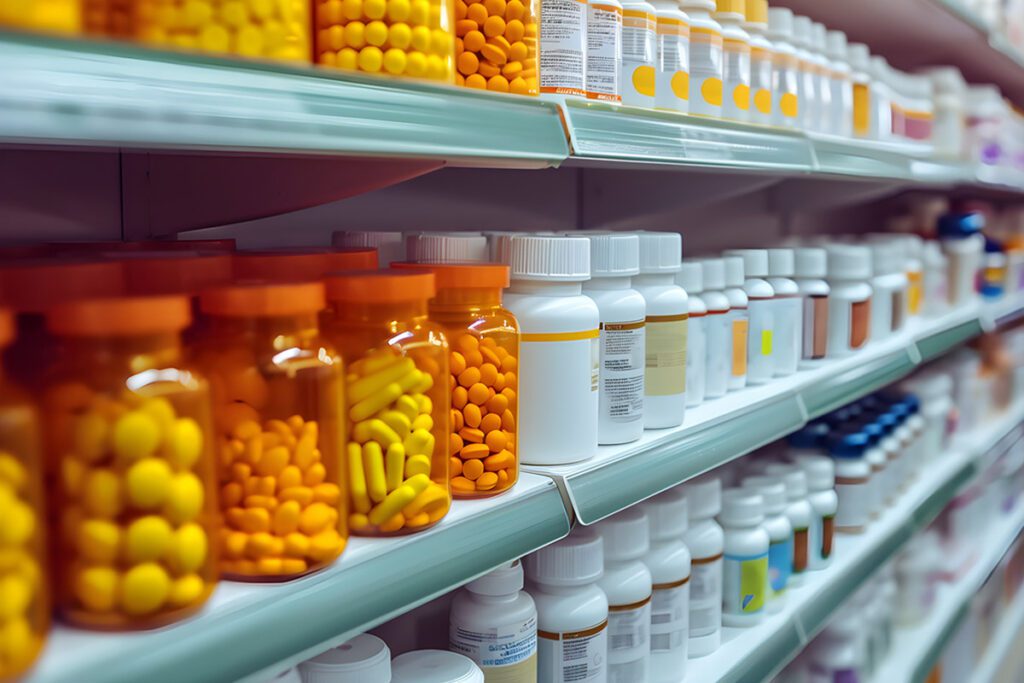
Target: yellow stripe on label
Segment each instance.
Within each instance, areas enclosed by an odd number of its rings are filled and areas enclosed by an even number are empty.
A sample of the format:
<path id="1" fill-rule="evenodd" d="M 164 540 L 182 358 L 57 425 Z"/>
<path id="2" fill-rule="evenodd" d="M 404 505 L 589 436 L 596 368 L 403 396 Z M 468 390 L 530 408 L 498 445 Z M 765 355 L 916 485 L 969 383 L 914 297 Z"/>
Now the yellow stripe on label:
<path id="1" fill-rule="evenodd" d="M 521 336 L 521 342 L 546 342 L 575 341 L 593 339 L 599 338 L 600 334 L 598 329 L 575 332 L 549 333 L 523 333 Z"/>
<path id="2" fill-rule="evenodd" d="M 761 355 L 766 356 L 770 356 L 772 352 L 773 337 L 772 330 L 762 330 L 761 337 Z"/>
<path id="3" fill-rule="evenodd" d="M 744 53 L 750 53 L 751 49 L 750 45 L 740 40 L 731 39 L 727 39 L 723 42 L 725 49 L 733 52 Z"/>
<path id="4" fill-rule="evenodd" d="M 751 52 L 752 58 L 756 59 L 765 60 L 769 60 L 773 59 L 773 53 L 769 50 L 761 48 L 752 47 Z"/>

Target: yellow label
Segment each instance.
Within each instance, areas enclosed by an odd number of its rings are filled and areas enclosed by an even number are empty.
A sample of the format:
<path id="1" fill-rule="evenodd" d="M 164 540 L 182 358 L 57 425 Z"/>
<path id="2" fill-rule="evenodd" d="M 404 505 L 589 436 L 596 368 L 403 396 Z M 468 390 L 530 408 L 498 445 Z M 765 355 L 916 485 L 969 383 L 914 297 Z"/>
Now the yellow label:
<path id="1" fill-rule="evenodd" d="M 747 371 L 748 322 L 746 319 L 735 319 L 732 324 L 732 375 L 738 377 L 746 375 Z"/>
<path id="2" fill-rule="evenodd" d="M 922 301 L 923 289 L 922 276 L 922 272 L 907 272 L 908 282 L 907 298 L 909 314 L 916 315 L 920 312 Z"/>
<path id="3" fill-rule="evenodd" d="M 646 321 L 645 378 L 645 395 L 662 396 L 684 393 L 686 386 L 686 353 L 688 330 L 688 315 L 683 314 L 675 316 L 649 316 Z"/>
<path id="4" fill-rule="evenodd" d="M 771 113 L 771 100 L 772 102 L 771 92 L 765 89 L 760 89 L 754 94 L 753 103 L 758 112 L 766 115 Z"/>
<path id="5" fill-rule="evenodd" d="M 733 95 L 734 102 L 737 108 L 743 111 L 748 111 L 750 107 L 750 89 L 748 85 L 741 83 L 734 88 Z"/>
<path id="6" fill-rule="evenodd" d="M 787 118 L 795 118 L 798 114 L 799 104 L 797 95 L 790 93 L 784 93 L 780 99 L 780 110 Z"/>
<path id="7" fill-rule="evenodd" d="M 689 74 L 686 72 L 675 72 L 672 77 L 670 83 L 671 88 L 675 96 L 683 100 L 689 100 Z"/>
<path id="8" fill-rule="evenodd" d="M 770 356 L 772 352 L 773 339 L 772 330 L 762 330 L 761 337 L 761 356 Z"/>
<path id="9" fill-rule="evenodd" d="M 655 96 L 655 70 L 653 66 L 647 65 L 643 65 L 635 69 L 632 75 L 632 82 L 635 89 L 642 95 Z"/>
<path id="10" fill-rule="evenodd" d="M 871 109 L 870 98 L 870 92 L 868 84 L 853 84 L 853 129 L 855 134 L 862 137 L 867 136 L 870 132 L 870 113 Z"/>
<path id="11" fill-rule="evenodd" d="M 708 78 L 701 84 L 701 92 L 704 99 L 707 103 L 713 106 L 721 106 L 723 94 L 723 85 L 721 79 L 715 78 Z"/>

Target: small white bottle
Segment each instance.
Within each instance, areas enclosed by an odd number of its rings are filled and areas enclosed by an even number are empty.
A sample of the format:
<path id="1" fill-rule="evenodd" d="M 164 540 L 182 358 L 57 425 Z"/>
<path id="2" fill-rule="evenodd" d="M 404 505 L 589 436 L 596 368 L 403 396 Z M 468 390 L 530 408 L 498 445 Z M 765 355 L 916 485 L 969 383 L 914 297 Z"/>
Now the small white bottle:
<path id="1" fill-rule="evenodd" d="M 763 499 L 759 493 L 743 488 L 726 489 L 722 494 L 722 510 L 717 519 L 724 529 L 723 599 L 722 617 L 724 626 L 745 627 L 755 625 L 763 619 L 768 593 L 768 572 L 770 537 L 763 525 L 764 520 Z"/>
<path id="2" fill-rule="evenodd" d="M 800 106 L 801 111 L 798 117 L 798 126 L 803 130 L 813 130 L 812 122 L 818 119 L 821 105 L 817 90 L 818 83 L 817 72 L 818 67 L 810 50 L 812 46 L 812 22 L 807 16 L 794 16 L 793 25 L 793 44 L 796 50 L 799 63 L 800 77 L 798 82 Z"/>
<path id="3" fill-rule="evenodd" d="M 807 499 L 807 488 L 806 475 L 797 465 L 773 463 L 764 467 L 764 474 L 780 478 L 786 487 L 787 503 L 786 512 L 794 531 L 794 543 L 793 572 L 790 578 L 790 585 L 796 586 L 803 583 L 809 564 L 810 548 L 814 546 L 819 536 L 812 536 L 815 528 L 815 516 L 810 503 Z"/>
<path id="4" fill-rule="evenodd" d="M 441 650 L 419 650 L 404 653 L 394 658 L 391 663 L 392 669 L 391 683 L 484 683 L 485 679 L 482 672 L 472 660 L 457 653 Z"/>
<path id="5" fill-rule="evenodd" d="M 714 0 L 679 0 L 680 9 L 686 13 L 690 20 L 690 67 L 689 90 L 689 113 L 717 118 L 722 116 L 723 93 L 723 42 L 722 27 L 712 18 L 711 13 L 715 8 Z"/>
<path id="6" fill-rule="evenodd" d="M 638 506 L 633 506 L 595 525 L 596 530 L 604 539 L 604 573 L 598 584 L 607 596 L 609 605 L 608 640 L 608 683 L 630 683 L 647 680 L 650 669 L 650 648 L 651 606 L 653 585 L 652 574 L 642 560 L 649 551 L 649 523 L 645 512 Z"/>
<path id="7" fill-rule="evenodd" d="M 721 483 L 717 478 L 706 476 L 684 483 L 682 489 L 687 500 L 689 524 L 683 539 L 691 554 L 691 577 L 689 623 L 690 629 L 689 658 L 704 656 L 718 649 L 721 641 L 723 555 L 724 551 L 724 532 L 715 519 L 721 509 Z"/>
<path id="8" fill-rule="evenodd" d="M 855 137 L 863 139 L 877 139 L 877 131 L 873 132 L 872 128 L 871 75 L 870 52 L 867 45 L 859 43 L 850 43 L 848 47 L 848 58 L 851 70 L 852 104 L 852 132 Z"/>
<path id="9" fill-rule="evenodd" d="M 773 359 L 775 376 L 787 376 L 796 372 L 802 355 L 803 331 L 803 303 L 799 288 L 792 278 L 795 272 L 794 254 L 793 249 L 768 249 L 769 272 L 767 280 L 775 292 L 773 302 L 775 310 L 774 319 Z"/>
<path id="10" fill-rule="evenodd" d="M 829 30 L 826 35 L 827 45 L 827 55 L 830 59 L 832 75 L 831 82 L 831 110 L 832 114 L 828 132 L 832 134 L 847 137 L 852 136 L 853 110 L 853 99 L 851 75 L 851 70 L 847 60 L 847 39 L 846 34 L 840 31 Z"/>
<path id="11" fill-rule="evenodd" d="M 577 2 L 570 6 L 560 2 L 542 2 L 540 8 L 539 64 L 540 70 L 540 94 L 561 97 L 586 97 L 587 80 L 586 67 L 587 50 L 588 2 Z"/>
<path id="12" fill-rule="evenodd" d="M 811 29 L 811 44 L 809 50 L 816 66 L 816 76 L 815 91 L 818 97 L 817 117 L 812 121 L 805 121 L 808 129 L 817 132 L 823 132 L 827 129 L 832 107 L 831 78 L 831 63 L 827 55 L 827 28 L 821 23 L 813 21 Z"/>
<path id="13" fill-rule="evenodd" d="M 635 234 L 610 232 L 587 232 L 591 249 L 591 279 L 584 283 L 583 292 L 597 303 L 600 314 L 600 349 L 598 443 L 602 445 L 627 443 L 639 439 L 643 432 L 644 376 L 645 370 L 645 326 L 646 306 L 643 296 L 632 287 L 632 280 L 639 272 L 639 239 Z"/>
<path id="14" fill-rule="evenodd" d="M 655 101 L 657 50 L 657 24 L 654 6 L 644 0 L 621 0 L 623 8 L 622 47 L 622 64 L 620 74 L 620 83 L 622 94 L 622 104 L 651 109 L 655 108 Z"/>
<path id="15" fill-rule="evenodd" d="M 922 312 L 925 317 L 936 317 L 948 311 L 949 307 L 949 287 L 947 279 L 948 260 L 937 242 L 929 240 L 924 243 L 922 252 L 923 272 L 922 279 L 923 297 Z"/>
<path id="16" fill-rule="evenodd" d="M 722 397 L 728 392 L 732 369 L 732 350 L 733 340 L 730 302 L 725 290 L 725 268 L 724 259 L 706 259 L 701 261 L 704 289 L 700 296 L 708 310 L 704 320 L 706 353 L 705 358 L 705 400 Z"/>
<path id="17" fill-rule="evenodd" d="M 298 672 L 303 683 L 389 683 L 392 679 L 391 654 L 386 642 L 371 634 L 364 633 L 356 636 L 341 645 L 298 665 Z"/>
<path id="18" fill-rule="evenodd" d="M 886 339 L 894 332 L 898 332 L 903 328 L 907 306 L 906 302 L 908 282 L 903 262 L 902 252 L 895 240 L 874 238 L 870 240 L 872 263 L 874 276 L 870 282 L 872 289 L 871 320 L 871 340 L 876 341 Z"/>
<path id="19" fill-rule="evenodd" d="M 893 96 L 888 81 L 888 77 L 890 69 L 888 62 L 884 57 L 873 55 L 870 60 L 872 119 L 871 127 L 874 134 L 877 130 L 877 139 L 885 141 L 893 138 L 893 125 L 892 114 Z"/>
<path id="20" fill-rule="evenodd" d="M 729 301 L 730 310 L 729 317 L 732 338 L 731 349 L 731 368 L 728 387 L 731 392 L 746 387 L 749 328 L 749 299 L 743 287 L 745 281 L 744 262 L 741 257 L 727 256 L 722 259 L 725 265 L 726 286 L 724 291 Z"/>
<path id="21" fill-rule="evenodd" d="M 643 559 L 651 573 L 653 584 L 651 611 L 651 659 L 650 682 L 655 683 L 673 683 L 684 678 L 688 653 L 689 629 L 689 604 L 691 569 L 691 554 L 682 539 L 688 528 L 687 500 L 682 489 L 677 487 L 652 498 L 641 504 L 648 517 L 650 532 L 650 550 Z"/>
<path id="22" fill-rule="evenodd" d="M 747 383 L 751 385 L 763 384 L 769 381 L 774 374 L 774 339 L 775 323 L 774 290 L 766 279 L 769 275 L 767 250 L 761 249 L 736 249 L 724 252 L 724 256 L 738 256 L 743 258 L 745 277 L 743 288 L 748 297 L 749 329 L 748 327 Z"/>
<path id="23" fill-rule="evenodd" d="M 686 364 L 686 407 L 696 407 L 703 402 L 705 394 L 705 373 L 707 350 L 706 324 L 707 307 L 701 296 L 703 290 L 702 269 L 700 262 L 684 261 L 676 277 L 676 282 L 687 294 L 689 318 L 688 322 Z"/>
<path id="24" fill-rule="evenodd" d="M 861 533 L 866 530 L 875 502 L 872 489 L 872 466 L 866 457 L 870 446 L 870 438 L 866 432 L 860 431 L 837 435 L 830 444 L 830 452 L 835 464 L 835 491 L 838 498 L 838 506 L 835 519 L 835 530 L 844 533 Z"/>
<path id="25" fill-rule="evenodd" d="M 524 578 L 521 563 L 516 560 L 472 581 L 456 593 L 452 602 L 449 619 L 449 649 L 473 660 L 486 675 L 511 683 L 533 683 L 537 678 L 537 612 L 533 598 L 523 590 Z"/>
<path id="26" fill-rule="evenodd" d="M 770 613 L 779 612 L 785 603 L 786 589 L 792 573 L 794 534 L 792 525 L 785 513 L 787 503 L 785 486 L 778 478 L 769 476 L 751 476 L 743 479 L 742 483 L 743 487 L 754 491 L 762 496 L 764 504 L 764 527 L 769 536 L 768 601 L 766 609 Z"/>
<path id="27" fill-rule="evenodd" d="M 867 435 L 867 445 L 863 455 L 864 459 L 870 467 L 870 478 L 867 485 L 866 497 L 870 518 L 874 519 L 880 516 L 885 506 L 885 492 L 888 475 L 887 469 L 888 461 L 885 451 L 881 444 L 883 433 L 882 427 L 876 423 L 864 424 L 862 431 Z M 849 476 L 856 484 L 856 479 L 863 476 L 863 468 L 853 467 Z M 839 463 L 837 457 L 837 482 L 839 478 Z M 847 471 L 844 465 L 844 472 Z"/>
<path id="28" fill-rule="evenodd" d="M 378 252 L 378 267 L 387 268 L 392 262 L 405 261 L 406 257 L 405 240 L 402 232 L 391 231 L 335 231 L 332 236 L 332 246 L 343 248 L 376 248 Z"/>
<path id="29" fill-rule="evenodd" d="M 808 489 L 808 500 L 815 516 L 814 527 L 820 530 L 814 543 L 809 549 L 809 570 L 823 570 L 830 564 L 834 545 L 835 518 L 837 513 L 838 500 L 835 488 L 835 466 L 832 460 L 825 456 L 803 456 L 798 462 L 806 477 Z"/>
<path id="30" fill-rule="evenodd" d="M 775 53 L 773 92 L 776 98 L 773 108 L 773 123 L 779 127 L 796 128 L 800 125 L 800 112 L 802 105 L 799 99 L 800 87 L 800 74 L 798 53 L 793 43 L 793 13 L 789 8 L 770 7 L 768 11 L 768 37 L 772 42 Z"/>
<path id="31" fill-rule="evenodd" d="M 751 98 L 750 121 L 764 125 L 769 125 L 773 123 L 772 111 L 775 98 L 773 80 L 775 53 L 771 41 L 767 38 L 768 22 L 768 0 L 747 0 L 745 8 L 745 16 L 743 27 L 750 36 L 751 54 L 751 73 L 750 92 Z"/>
<path id="32" fill-rule="evenodd" d="M 655 98 L 658 109 L 687 113 L 689 109 L 690 35 L 690 21 L 688 16 L 680 10 L 677 0 L 651 0 L 651 4 L 655 7 L 657 24 L 657 57 Z"/>
<path id="33" fill-rule="evenodd" d="M 644 422 L 645 429 L 658 429 L 678 426 L 684 421 L 686 401 L 686 358 L 688 323 L 688 304 L 686 292 L 674 282 L 681 265 L 681 235 L 677 233 L 638 231 L 640 254 L 640 273 L 633 281 L 634 287 L 644 297 L 646 304 L 646 355 Z"/>
<path id="34" fill-rule="evenodd" d="M 815 367 L 826 357 L 828 336 L 828 313 L 830 288 L 825 279 L 827 272 L 827 253 L 823 248 L 809 248 L 794 249 L 794 279 L 802 298 L 803 314 L 802 332 L 803 336 L 800 367 L 804 368 Z"/>
<path id="35" fill-rule="evenodd" d="M 599 401 L 599 334 L 600 312 L 593 300 L 583 294 L 582 285 L 590 276 L 590 246 L 587 237 L 535 236 L 530 235 L 513 237 L 510 246 L 510 285 L 504 297 L 504 305 L 519 320 L 521 332 L 519 390 L 533 397 L 520 405 L 518 449 L 521 462 L 539 465 L 564 464 L 588 459 L 596 454 Z"/>
<path id="36" fill-rule="evenodd" d="M 620 74 L 622 67 L 623 6 L 619 0 L 605 0 L 601 2 L 589 2 L 587 6 L 586 33 L 586 97 L 591 100 L 615 103 L 621 103 L 622 97 Z"/>
<path id="37" fill-rule="evenodd" d="M 408 261 L 418 263 L 448 263 L 471 262 L 486 262 L 490 255 L 487 237 L 480 233 L 466 232 L 415 232 L 406 234 L 406 256 Z"/>
<path id="38" fill-rule="evenodd" d="M 723 93 L 722 118 L 740 121 L 750 121 L 751 46 L 749 34 L 743 29 L 745 0 L 716 0 L 716 10 L 713 17 L 722 26 L 723 44 Z"/>
<path id="39" fill-rule="evenodd" d="M 826 248 L 828 259 L 828 283 L 831 289 L 829 303 L 827 354 L 829 358 L 840 358 L 845 357 L 865 346 L 870 336 L 871 322 L 872 290 L 869 281 L 872 273 L 871 252 L 867 247 L 843 244 L 829 244 Z"/>
<path id="40" fill-rule="evenodd" d="M 526 557 L 525 569 L 529 582 L 529 591 L 535 602 L 538 616 L 538 683 L 568 683 L 572 681 L 593 681 L 601 683 L 607 681 L 608 631 L 609 610 L 607 596 L 597 584 L 603 574 L 603 540 L 599 534 L 587 527 L 578 527 L 567 537 Z"/>

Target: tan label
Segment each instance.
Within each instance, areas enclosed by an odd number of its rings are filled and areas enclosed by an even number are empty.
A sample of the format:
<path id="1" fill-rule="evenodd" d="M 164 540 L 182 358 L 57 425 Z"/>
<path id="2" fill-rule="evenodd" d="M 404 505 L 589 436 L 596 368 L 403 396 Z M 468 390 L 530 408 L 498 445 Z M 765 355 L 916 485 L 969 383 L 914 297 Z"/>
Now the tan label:
<path id="1" fill-rule="evenodd" d="M 870 132 L 870 113 L 871 109 L 870 96 L 870 89 L 868 84 L 853 83 L 853 129 L 855 134 L 862 137 L 867 136 Z"/>
<path id="2" fill-rule="evenodd" d="M 802 573 L 808 568 L 809 550 L 808 546 L 809 540 L 809 530 L 806 528 L 794 530 L 794 548 L 793 569 L 794 573 Z"/>
<path id="3" fill-rule="evenodd" d="M 851 308 L 850 333 L 850 349 L 860 349 L 866 342 L 870 333 L 870 299 L 865 301 L 852 303 Z"/>
<path id="4" fill-rule="evenodd" d="M 747 354 L 749 321 L 746 319 L 738 319 L 733 321 L 732 326 L 732 376 L 737 377 L 746 375 L 747 371 Z"/>
<path id="5" fill-rule="evenodd" d="M 923 273 L 919 271 L 907 273 L 908 282 L 907 299 L 907 307 L 911 315 L 916 315 L 920 312 L 923 292 Z"/>
<path id="6" fill-rule="evenodd" d="M 827 349 L 828 317 L 828 297 L 823 295 L 807 296 L 804 301 L 803 339 L 803 359 L 817 360 L 825 357 Z"/>
<path id="7" fill-rule="evenodd" d="M 823 518 L 823 529 L 821 553 L 822 558 L 828 558 L 832 553 L 835 527 L 834 520 L 834 516 L 828 516 Z"/>
<path id="8" fill-rule="evenodd" d="M 686 354 L 688 327 L 688 314 L 681 314 L 669 316 L 649 316 L 646 320 L 646 335 L 645 394 L 651 396 L 663 396 L 684 393 L 686 386 Z"/>

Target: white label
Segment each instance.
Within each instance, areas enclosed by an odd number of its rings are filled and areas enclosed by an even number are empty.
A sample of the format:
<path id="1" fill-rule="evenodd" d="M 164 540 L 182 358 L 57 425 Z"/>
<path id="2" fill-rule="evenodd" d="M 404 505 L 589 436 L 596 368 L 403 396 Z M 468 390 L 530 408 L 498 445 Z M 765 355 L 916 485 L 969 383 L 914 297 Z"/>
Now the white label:
<path id="1" fill-rule="evenodd" d="M 708 561 L 695 558 L 691 570 L 691 584 L 689 605 L 690 638 L 710 635 L 719 629 L 721 625 L 722 595 L 722 576 L 723 568 L 722 555 L 717 555 L 714 560 Z"/>
<path id="2" fill-rule="evenodd" d="M 771 379 L 774 371 L 774 361 L 773 356 L 775 323 L 773 302 L 769 299 L 753 299 L 749 301 L 748 364 L 747 372 L 749 383 L 763 383 Z"/>
<path id="3" fill-rule="evenodd" d="M 515 683 L 533 681 L 536 677 L 537 633 L 537 624 L 535 616 L 526 621 L 512 624 L 502 624 L 495 627 L 479 631 L 461 626 L 454 622 L 450 622 L 450 649 L 473 660 L 487 673 L 489 669 L 505 669 L 499 676 L 500 680 L 506 683 Z"/>
<path id="4" fill-rule="evenodd" d="M 709 116 L 720 116 L 722 109 L 723 71 L 723 42 L 721 34 L 702 28 L 691 28 L 690 53 L 689 109 L 691 113 Z"/>
<path id="5" fill-rule="evenodd" d="M 723 74 L 724 87 L 722 113 L 723 117 L 735 120 L 748 121 L 750 117 L 751 50 L 749 44 L 744 44 L 738 41 L 725 40 Z"/>
<path id="6" fill-rule="evenodd" d="M 827 69 L 819 64 L 817 68 L 815 81 L 817 94 L 819 99 L 818 104 L 818 110 L 816 113 L 816 120 L 806 122 L 812 130 L 824 132 L 827 130 L 829 124 L 828 119 L 831 115 L 832 103 L 832 97 L 830 77 Z"/>
<path id="7" fill-rule="evenodd" d="M 695 314 L 690 317 L 689 322 L 686 352 L 686 371 L 687 381 L 686 385 L 687 405 L 698 405 L 703 401 L 705 393 L 705 362 L 706 352 L 705 317 Z"/>
<path id="8" fill-rule="evenodd" d="M 586 90 L 588 99 L 615 102 L 621 102 L 621 92 L 619 78 L 620 65 L 622 60 L 622 8 L 603 4 L 598 0 L 588 5 L 587 39 Z"/>
<path id="9" fill-rule="evenodd" d="M 731 362 L 732 332 L 730 318 L 727 312 L 709 313 L 704 319 L 706 343 L 705 392 L 705 398 L 721 397 L 728 391 L 728 382 L 732 369 Z"/>
<path id="10" fill-rule="evenodd" d="M 831 116 L 829 132 L 837 135 L 848 136 L 852 135 L 853 100 L 852 83 L 848 75 L 836 74 L 830 79 L 831 89 L 831 102 L 830 106 Z"/>
<path id="11" fill-rule="evenodd" d="M 803 318 L 803 310 L 801 298 L 795 297 L 781 297 L 772 301 L 775 309 L 773 350 L 774 358 L 774 375 L 788 375 L 796 372 L 801 355 L 803 334 L 802 330 Z"/>
<path id="12" fill-rule="evenodd" d="M 753 47 L 751 54 L 751 72 L 750 85 L 751 103 L 750 112 L 751 120 L 758 123 L 771 124 L 774 97 L 773 90 L 773 54 L 769 51 L 762 48 Z"/>
<path id="13" fill-rule="evenodd" d="M 689 617 L 689 578 L 681 585 L 670 585 L 661 589 L 656 584 L 653 592 L 651 607 L 651 651 L 661 653 L 677 650 L 686 646 L 688 637 Z"/>
<path id="14" fill-rule="evenodd" d="M 822 517 L 815 512 L 811 518 L 811 522 L 808 529 L 808 569 L 814 570 L 823 568 L 825 565 L 825 559 L 822 555 L 822 542 L 824 531 L 824 521 Z"/>
<path id="15" fill-rule="evenodd" d="M 634 10 L 625 10 L 623 17 L 622 40 L 622 67 L 620 79 L 623 104 L 653 108 L 656 83 L 655 67 L 656 55 L 656 20 L 654 15 Z"/>
<path id="16" fill-rule="evenodd" d="M 584 96 L 586 85 L 584 55 L 587 20 L 587 0 L 541 0 L 540 81 L 541 93 Z"/>
<path id="17" fill-rule="evenodd" d="M 600 394 L 599 399 L 601 420 L 624 424 L 643 420 L 643 404 L 645 361 L 645 331 L 643 320 L 626 323 L 607 323 L 602 326 L 600 341 Z"/>
<path id="18" fill-rule="evenodd" d="M 776 55 L 773 79 L 773 91 L 776 97 L 773 108 L 773 122 L 777 125 L 789 127 L 796 127 L 800 108 L 802 104 L 799 99 L 799 62 L 794 55 L 780 53 Z"/>
<path id="19" fill-rule="evenodd" d="M 836 529 L 851 530 L 861 530 L 867 525 L 874 503 L 870 477 L 847 477 L 837 473 L 835 485 L 835 489 L 838 499 L 838 507 L 835 519 Z"/>
<path id="20" fill-rule="evenodd" d="M 613 683 L 630 683 L 647 680 L 649 664 L 651 612 L 651 598 L 647 598 L 640 606 L 609 606 L 608 648 L 609 681 Z"/>
<path id="21" fill-rule="evenodd" d="M 608 622 L 602 624 L 578 633 L 566 633 L 558 634 L 538 631 L 538 683 L 574 683 L 578 682 L 599 683 L 607 683 Z"/>
<path id="22" fill-rule="evenodd" d="M 656 107 L 686 113 L 688 109 L 689 87 L 689 28 L 682 20 L 658 16 L 657 21 L 657 60 Z"/>

